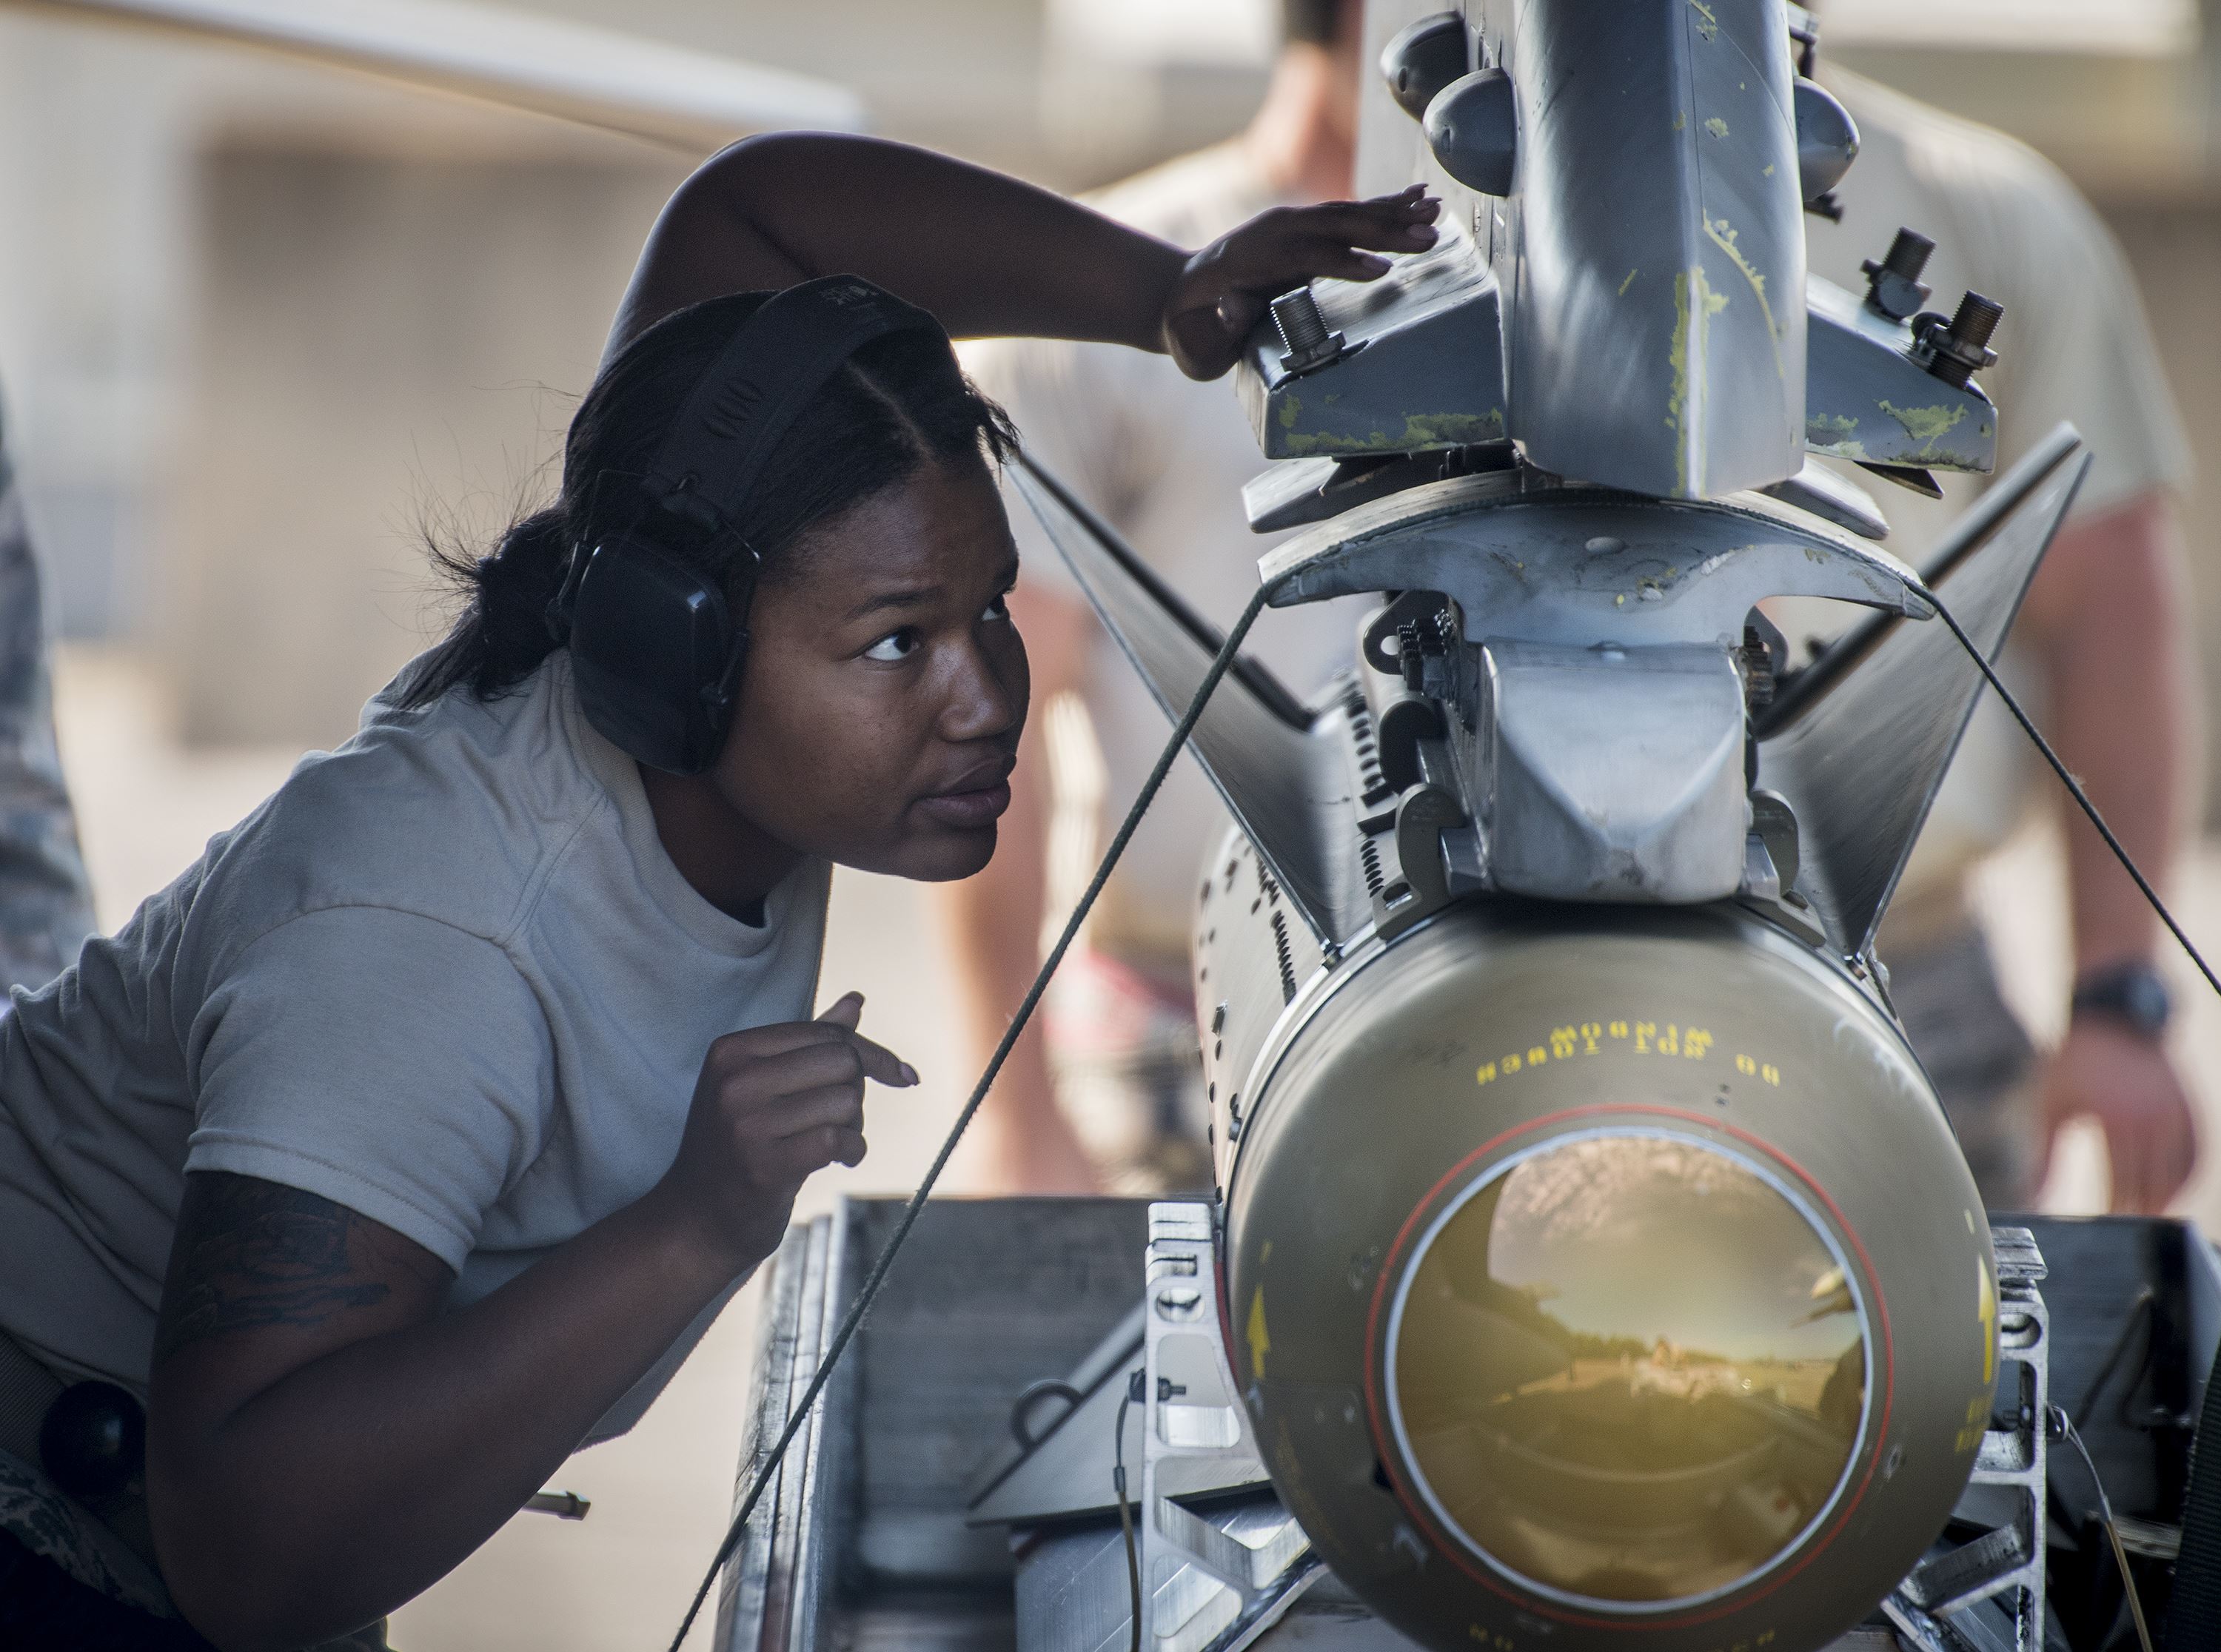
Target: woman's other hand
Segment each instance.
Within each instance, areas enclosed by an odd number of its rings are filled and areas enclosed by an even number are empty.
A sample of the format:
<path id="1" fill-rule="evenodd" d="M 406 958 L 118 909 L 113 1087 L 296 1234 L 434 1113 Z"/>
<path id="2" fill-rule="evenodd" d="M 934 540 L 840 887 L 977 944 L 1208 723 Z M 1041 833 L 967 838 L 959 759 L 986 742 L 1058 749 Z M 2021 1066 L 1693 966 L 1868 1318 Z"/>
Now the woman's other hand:
<path id="1" fill-rule="evenodd" d="M 1435 245 L 1440 203 L 1416 184 L 1399 194 L 1360 203 L 1341 202 L 1268 209 L 1192 256 L 1178 276 L 1164 308 L 1162 327 L 1166 346 L 1184 371 L 1198 380 L 1217 377 L 1234 365 L 1242 341 L 1274 297 L 1318 277 L 1364 282 L 1376 279 L 1392 266 L 1380 252 L 1415 252 Z"/>
<path id="2" fill-rule="evenodd" d="M 717 1039 L 704 1062 L 675 1162 L 648 1196 L 600 1219 L 485 1296 L 459 1307 L 447 1300 L 454 1274 L 436 1256 L 395 1231 L 316 1194 L 247 1176 L 195 1170 L 186 1179 L 153 1363 L 147 1449 L 150 1510 L 165 1576 L 189 1621 L 227 1652 L 263 1652 L 316 1643 L 386 1613 L 447 1572 L 506 1521 L 735 1276 L 776 1249 L 800 1184 L 816 1168 L 861 1158 L 863 1083 L 915 1084 L 910 1068 L 855 1031 L 863 1001 L 851 994 L 815 1022 L 759 1027 Z"/>
<path id="3" fill-rule="evenodd" d="M 864 1000 L 851 992 L 812 1021 L 758 1026 L 717 1038 L 704 1062 L 677 1157 L 656 1191 L 682 1222 L 736 1274 L 771 1254 L 784 1235 L 798 1189 L 810 1175 L 834 1163 L 854 1166 L 866 1155 L 862 1094 L 867 1079 L 903 1088 L 918 1082 L 909 1064 L 856 1031 Z"/>

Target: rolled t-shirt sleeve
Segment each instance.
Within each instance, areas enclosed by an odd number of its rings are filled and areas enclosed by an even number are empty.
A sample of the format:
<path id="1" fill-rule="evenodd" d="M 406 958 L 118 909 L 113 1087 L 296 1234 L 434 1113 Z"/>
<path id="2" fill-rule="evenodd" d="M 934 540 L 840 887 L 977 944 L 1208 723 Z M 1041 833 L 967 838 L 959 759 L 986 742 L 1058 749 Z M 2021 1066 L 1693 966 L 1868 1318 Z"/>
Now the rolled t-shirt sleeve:
<path id="1" fill-rule="evenodd" d="M 191 1029 L 188 1057 L 197 1102 L 185 1169 L 253 1176 L 323 1196 L 404 1234 L 459 1271 L 477 1239 L 485 1214 L 538 1155 L 553 1111 L 555 1056 L 544 1012 L 529 982 L 501 946 L 438 920 L 366 905 L 322 910 L 292 919 L 247 945 L 210 990 Z"/>

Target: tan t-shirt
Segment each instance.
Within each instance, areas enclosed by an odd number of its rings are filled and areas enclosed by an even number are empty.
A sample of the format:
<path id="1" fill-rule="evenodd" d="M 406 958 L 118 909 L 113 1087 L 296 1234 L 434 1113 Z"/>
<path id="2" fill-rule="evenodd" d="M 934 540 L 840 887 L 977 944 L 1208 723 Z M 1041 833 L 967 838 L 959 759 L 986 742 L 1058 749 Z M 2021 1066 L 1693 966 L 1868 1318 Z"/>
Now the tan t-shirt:
<path id="1" fill-rule="evenodd" d="M 1840 224 L 1806 215 L 1811 270 L 1855 294 L 1865 290 L 1861 260 L 1881 257 L 1899 226 L 1918 229 L 1937 243 L 1924 277 L 1934 290 L 1928 307 L 1949 315 L 1968 288 L 2001 302 L 2005 312 L 1993 342 L 2000 359 L 1978 379 L 1999 408 L 2000 474 L 2062 419 L 2074 421 L 2091 446 L 2093 461 L 2075 508 L 2083 516 L 2188 480 L 2191 458 L 2124 257 L 2105 223 L 2050 163 L 2005 135 L 1941 112 L 1856 75 L 1824 65 L 1822 78 L 1851 110 L 1861 134 L 1861 155 L 1837 191 L 1845 213 Z M 2039 761 L 1994 695 L 1985 695 L 1938 799 L 1894 905 L 1899 935 L 1912 912 L 1954 914 L 1973 863 L 2003 843 L 2038 795 Z M 1845 472 L 1875 495 L 1893 528 L 1886 548 L 1919 566 L 1991 478 L 1943 477 L 1944 499 L 1935 502 L 1849 468 Z M 1854 614 L 1836 603 L 1785 604 L 1791 639 L 1831 634 Z M 2043 683 L 2028 653 L 2008 649 L 2008 676 L 2040 719 Z"/>
<path id="2" fill-rule="evenodd" d="M 1142 558 L 1215 625 L 1230 626 L 1256 588 L 1258 559 L 1278 539 L 1248 531 L 1240 488 L 1267 466 L 1229 381 L 1192 381 L 1167 358 L 1106 345 L 1001 339 L 965 346 L 960 354 L 979 384 L 1010 412 L 1029 450 L 1127 538 Z M 1093 944 L 1129 961 L 1184 975 L 1196 873 L 1228 825 L 1223 809 L 1192 758 L 1184 756 L 1139 829 L 1093 917 Z M 1110 215 L 1186 247 L 1198 247 L 1281 200 L 1241 146 L 1230 142 L 1177 159 L 1089 198 Z M 1168 737 L 1171 725 L 1117 646 L 1098 633 L 1085 665 L 1080 694 L 1104 761 L 1098 847 L 1114 831 Z M 1304 696 L 1351 661 L 1362 599 L 1267 611 L 1250 634 L 1249 651 Z M 1085 601 L 1015 488 L 1008 502 L 1023 559 L 1022 581 Z"/>

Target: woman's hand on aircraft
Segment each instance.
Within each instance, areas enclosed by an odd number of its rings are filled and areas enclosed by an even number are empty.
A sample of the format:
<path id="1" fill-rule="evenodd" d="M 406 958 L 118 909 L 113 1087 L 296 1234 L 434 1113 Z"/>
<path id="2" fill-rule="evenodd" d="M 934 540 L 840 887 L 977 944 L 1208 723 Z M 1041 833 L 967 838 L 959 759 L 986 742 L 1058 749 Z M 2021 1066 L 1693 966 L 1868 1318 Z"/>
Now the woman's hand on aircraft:
<path id="1" fill-rule="evenodd" d="M 1200 380 L 1216 377 L 1233 366 L 1243 340 L 1274 297 L 1320 277 L 1364 282 L 1379 278 L 1392 266 L 1381 252 L 1415 252 L 1435 245 L 1440 203 L 1416 184 L 1399 194 L 1359 203 L 1341 202 L 1268 209 L 1194 254 L 1180 271 L 1165 305 L 1162 325 L 1165 346 L 1185 372 Z"/>
<path id="2" fill-rule="evenodd" d="M 773 133 L 742 139 L 705 163 L 678 190 L 653 230 L 610 334 L 610 353 L 675 309 L 729 292 L 779 288 L 835 271 L 859 274 L 930 310 L 955 338 L 1021 335 L 1105 341 L 1169 352 L 1190 376 L 1213 378 L 1233 365 L 1242 341 L 1273 297 L 1317 277 L 1374 280 L 1390 267 L 1382 252 L 1415 252 L 1434 245 L 1440 203 L 1416 185 L 1394 196 L 1270 209 L 1194 254 L 1034 185 L 921 148 L 848 134 Z"/>
<path id="3" fill-rule="evenodd" d="M 865 1156 L 863 1092 L 867 1079 L 900 1088 L 917 1084 L 917 1073 L 898 1057 L 856 1032 L 864 1000 L 851 992 L 812 1021 L 754 1027 L 717 1038 L 704 1062 L 677 1156 L 657 1191 L 668 1199 L 679 1219 L 739 1273 L 773 1252 L 785 1231 L 798 1191 L 811 1173 L 835 1163 L 854 1166 Z"/>

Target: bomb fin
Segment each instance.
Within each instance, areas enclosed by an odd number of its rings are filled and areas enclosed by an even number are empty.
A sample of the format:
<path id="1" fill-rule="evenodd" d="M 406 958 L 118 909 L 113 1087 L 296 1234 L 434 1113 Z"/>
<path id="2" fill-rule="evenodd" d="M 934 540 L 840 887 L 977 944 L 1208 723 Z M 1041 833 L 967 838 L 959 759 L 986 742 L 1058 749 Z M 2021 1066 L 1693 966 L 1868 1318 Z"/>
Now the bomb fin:
<path id="1" fill-rule="evenodd" d="M 1979 670 L 1945 626 L 1881 614 L 1855 627 L 1786 683 L 1757 724 L 1760 782 L 1786 798 L 1799 822 L 1799 888 L 1812 904 L 1834 946 L 1848 956 L 1867 952 L 1984 687 Z M 1961 521 L 1931 564 L 1927 579 L 1986 658 L 1995 661 L 2039 564 L 2074 499 L 2091 459 L 2074 427 L 2061 423 L 1981 498 Z"/>
<path id="2" fill-rule="evenodd" d="M 1194 726 L 1188 748 L 1283 891 L 1323 947 L 1347 937 L 1372 917 L 1351 826 L 1355 799 L 1344 752 L 1346 708 L 1339 699 L 1308 708 L 1261 664 L 1246 655 L 1238 658 Z M 1195 613 L 1108 527 L 1039 464 L 1022 457 L 1009 474 L 1105 626 L 1170 720 L 1182 716 L 1223 642 L 1223 634 Z"/>

